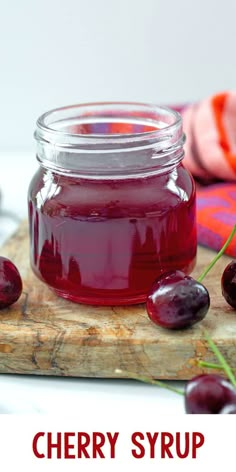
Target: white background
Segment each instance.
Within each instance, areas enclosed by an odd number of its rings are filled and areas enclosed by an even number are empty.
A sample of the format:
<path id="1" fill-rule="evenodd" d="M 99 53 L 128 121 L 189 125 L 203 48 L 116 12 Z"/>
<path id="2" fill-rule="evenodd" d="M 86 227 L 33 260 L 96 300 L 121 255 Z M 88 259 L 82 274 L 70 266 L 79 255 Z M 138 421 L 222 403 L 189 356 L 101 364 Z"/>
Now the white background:
<path id="1" fill-rule="evenodd" d="M 195 2 L 188 0 L 42 0 L 0 0 L 0 188 L 3 194 L 2 210 L 15 212 L 20 218 L 27 216 L 26 197 L 28 184 L 36 166 L 32 134 L 36 118 L 43 112 L 53 107 L 78 102 L 105 100 L 130 100 L 166 103 L 173 103 L 194 101 L 221 90 L 236 88 L 236 1 L 199 0 Z M 117 405 L 136 406 L 137 414 L 149 404 L 156 413 L 184 413 L 182 397 L 155 388 L 133 382 L 56 379 L 0 375 L 0 412 L 72 412 L 81 407 L 87 409 L 94 401 L 106 418 L 106 407 L 117 409 Z M 0 243 L 4 240 L 15 227 L 12 221 L 1 216 Z"/>
<path id="2" fill-rule="evenodd" d="M 0 150 L 13 150 L 18 151 L 33 150 L 34 145 L 32 135 L 36 118 L 43 112 L 53 107 L 79 102 L 106 100 L 119 100 L 144 101 L 160 103 L 186 102 L 199 99 L 221 90 L 236 88 L 236 0 L 38 0 L 0 0 Z"/>

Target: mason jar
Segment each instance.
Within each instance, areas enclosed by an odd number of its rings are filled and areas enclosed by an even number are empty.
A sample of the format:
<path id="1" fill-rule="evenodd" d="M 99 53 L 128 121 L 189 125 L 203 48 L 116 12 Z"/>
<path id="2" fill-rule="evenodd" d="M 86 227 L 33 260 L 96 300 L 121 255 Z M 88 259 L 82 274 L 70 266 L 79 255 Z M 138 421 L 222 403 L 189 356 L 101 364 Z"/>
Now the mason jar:
<path id="1" fill-rule="evenodd" d="M 115 305 L 144 303 L 148 291 L 160 274 L 178 269 L 188 274 L 194 267 L 196 256 L 196 244 L 195 188 L 193 178 L 182 165 L 184 139 L 181 116 L 171 109 L 154 105 L 134 103 L 91 103 L 64 107 L 47 112 L 38 119 L 35 134 L 39 167 L 31 182 L 28 195 L 29 207 L 31 266 L 36 275 L 61 297 L 80 303 L 99 305 Z"/>

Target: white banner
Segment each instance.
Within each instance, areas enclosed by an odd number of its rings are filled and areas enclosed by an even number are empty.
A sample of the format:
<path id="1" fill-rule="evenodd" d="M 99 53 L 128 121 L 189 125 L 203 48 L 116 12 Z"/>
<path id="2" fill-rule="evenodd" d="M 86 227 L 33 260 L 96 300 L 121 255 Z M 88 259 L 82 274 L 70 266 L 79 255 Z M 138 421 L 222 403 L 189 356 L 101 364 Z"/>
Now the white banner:
<path id="1" fill-rule="evenodd" d="M 19 470 L 44 471 L 114 471 L 119 470 L 123 467 L 138 471 L 194 471 L 205 470 L 209 467 L 225 468 L 227 463 L 233 463 L 235 456 L 235 415 L 178 415 L 171 417 L 156 415 L 153 409 L 144 404 L 141 411 L 127 411 L 126 409 L 117 411 L 96 411 L 96 405 L 92 404 L 90 411 L 82 411 L 81 404 L 79 409 L 80 413 L 72 418 L 60 415 L 56 416 L 31 415 L 0 415 L 0 467 L 8 472 Z"/>

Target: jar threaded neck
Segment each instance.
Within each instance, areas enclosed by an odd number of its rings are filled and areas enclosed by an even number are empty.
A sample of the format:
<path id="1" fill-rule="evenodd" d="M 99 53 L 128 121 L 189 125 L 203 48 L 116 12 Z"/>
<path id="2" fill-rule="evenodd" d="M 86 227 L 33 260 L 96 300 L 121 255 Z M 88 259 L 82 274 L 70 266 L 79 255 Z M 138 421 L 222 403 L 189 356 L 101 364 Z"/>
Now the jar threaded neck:
<path id="1" fill-rule="evenodd" d="M 161 172 L 168 167 L 176 166 L 183 157 L 183 146 L 185 139 L 182 128 L 182 119 L 178 113 L 166 107 L 161 107 L 153 105 L 134 103 L 120 103 L 114 102 L 77 105 L 60 108 L 47 112 L 38 119 L 34 136 L 37 143 L 37 156 L 41 165 L 57 172 L 70 175 L 98 177 L 120 176 L 124 175 L 128 176 Z"/>

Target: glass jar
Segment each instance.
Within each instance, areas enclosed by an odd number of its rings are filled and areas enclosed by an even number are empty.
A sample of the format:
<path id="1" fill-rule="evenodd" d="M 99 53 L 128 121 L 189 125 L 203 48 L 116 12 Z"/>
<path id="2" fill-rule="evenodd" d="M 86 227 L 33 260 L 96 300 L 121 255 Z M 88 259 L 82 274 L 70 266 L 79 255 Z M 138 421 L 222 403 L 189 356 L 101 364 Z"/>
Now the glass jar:
<path id="1" fill-rule="evenodd" d="M 60 296 L 81 303 L 104 305 L 136 304 L 145 301 L 147 293 L 155 279 L 162 273 L 179 269 L 189 274 L 195 265 L 196 249 L 195 188 L 193 179 L 182 164 L 184 139 L 181 116 L 176 112 L 167 108 L 144 104 L 126 103 L 98 103 L 64 107 L 50 111 L 38 118 L 35 136 L 37 143 L 37 156 L 40 166 L 30 185 L 29 194 L 29 212 L 31 247 L 31 263 L 34 273 Z"/>

